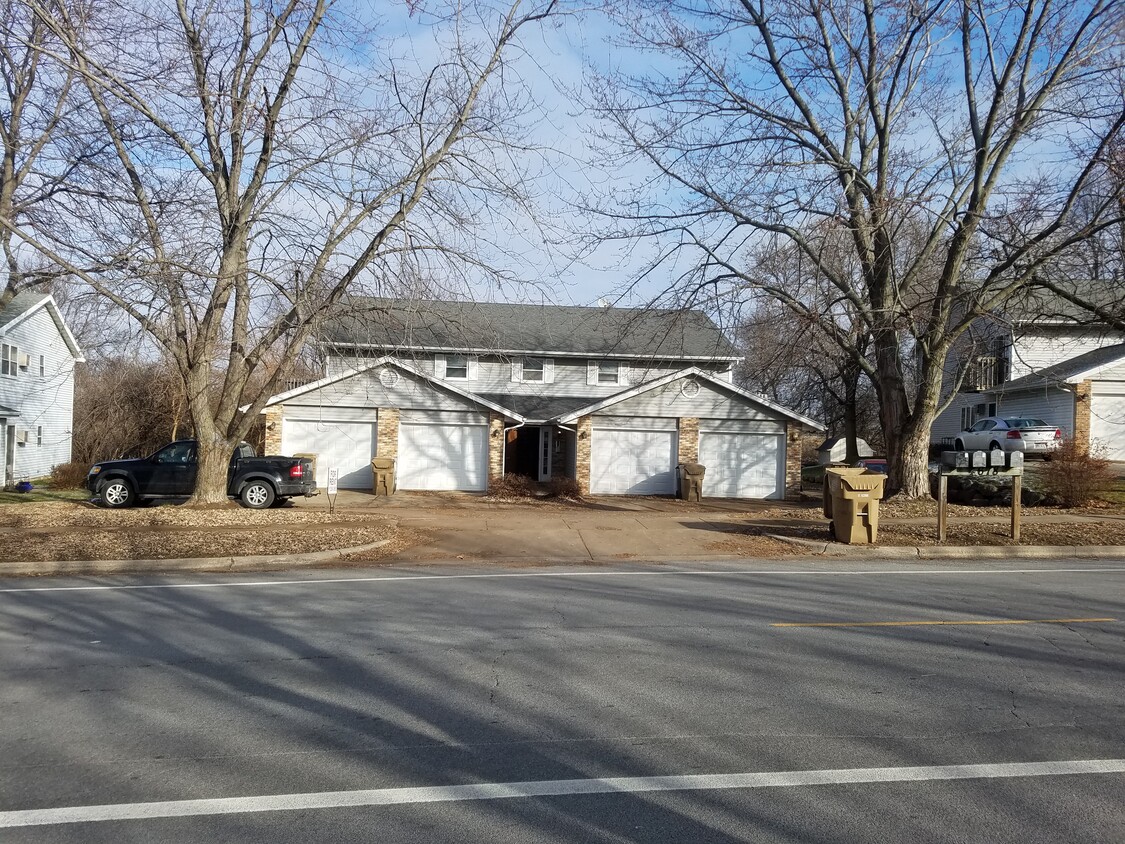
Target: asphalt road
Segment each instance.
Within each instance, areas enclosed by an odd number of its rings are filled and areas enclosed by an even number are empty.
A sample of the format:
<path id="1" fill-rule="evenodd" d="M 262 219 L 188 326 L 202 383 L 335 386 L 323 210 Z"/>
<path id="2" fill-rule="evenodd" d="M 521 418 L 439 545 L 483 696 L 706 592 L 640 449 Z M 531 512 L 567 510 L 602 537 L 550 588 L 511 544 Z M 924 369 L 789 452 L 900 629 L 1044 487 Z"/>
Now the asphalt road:
<path id="1" fill-rule="evenodd" d="M 774 562 L 675 567 L 350 570 L 253 575 L 0 581 L 0 841 L 522 842 L 933 841 L 1125 841 L 1125 563 L 1106 561 L 964 566 L 848 562 Z"/>

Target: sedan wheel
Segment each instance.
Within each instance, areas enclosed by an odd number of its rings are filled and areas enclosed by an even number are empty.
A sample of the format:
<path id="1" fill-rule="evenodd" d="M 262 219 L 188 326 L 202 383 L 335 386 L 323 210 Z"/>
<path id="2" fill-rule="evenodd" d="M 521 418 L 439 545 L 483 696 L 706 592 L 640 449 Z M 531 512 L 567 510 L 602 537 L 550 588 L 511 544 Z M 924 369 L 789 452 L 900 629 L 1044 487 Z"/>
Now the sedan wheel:
<path id="1" fill-rule="evenodd" d="M 274 500 L 275 496 L 273 489 L 268 483 L 261 481 L 254 481 L 245 486 L 240 495 L 242 505 L 251 509 L 264 509 L 270 507 Z"/>
<path id="2" fill-rule="evenodd" d="M 133 490 L 125 480 L 114 479 L 103 484 L 100 491 L 100 496 L 107 507 L 116 509 L 131 506 L 134 502 Z"/>

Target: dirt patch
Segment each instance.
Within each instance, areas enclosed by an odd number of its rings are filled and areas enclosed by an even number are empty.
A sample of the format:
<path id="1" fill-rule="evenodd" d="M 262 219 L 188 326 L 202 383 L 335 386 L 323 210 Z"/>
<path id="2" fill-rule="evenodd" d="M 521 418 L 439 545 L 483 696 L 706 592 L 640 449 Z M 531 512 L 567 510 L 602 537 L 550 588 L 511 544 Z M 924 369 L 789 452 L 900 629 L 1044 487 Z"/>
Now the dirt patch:
<path id="1" fill-rule="evenodd" d="M 789 543 L 756 533 L 751 530 L 741 534 L 729 534 L 722 540 L 706 543 L 704 549 L 710 552 L 758 558 L 776 558 L 806 553 L 807 551 Z"/>

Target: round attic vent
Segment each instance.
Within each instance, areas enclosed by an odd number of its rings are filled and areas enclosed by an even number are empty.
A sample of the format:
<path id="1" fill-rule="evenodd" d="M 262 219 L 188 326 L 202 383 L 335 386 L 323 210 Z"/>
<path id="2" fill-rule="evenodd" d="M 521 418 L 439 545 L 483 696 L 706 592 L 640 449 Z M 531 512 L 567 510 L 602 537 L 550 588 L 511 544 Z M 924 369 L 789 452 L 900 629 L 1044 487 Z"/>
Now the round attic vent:
<path id="1" fill-rule="evenodd" d="M 681 389 L 682 395 L 687 398 L 694 398 L 700 391 L 700 386 L 695 380 L 682 382 Z"/>
<path id="2" fill-rule="evenodd" d="M 381 384 L 386 388 L 390 388 L 396 386 L 400 379 L 400 375 L 396 370 L 389 368 L 382 368 L 378 376 Z"/>

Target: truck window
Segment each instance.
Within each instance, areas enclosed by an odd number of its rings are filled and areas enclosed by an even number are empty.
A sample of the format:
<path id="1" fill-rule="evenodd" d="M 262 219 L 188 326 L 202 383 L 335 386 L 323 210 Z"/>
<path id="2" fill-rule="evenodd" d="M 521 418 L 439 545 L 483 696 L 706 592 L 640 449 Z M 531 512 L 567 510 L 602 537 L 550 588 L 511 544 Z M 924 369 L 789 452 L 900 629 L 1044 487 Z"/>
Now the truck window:
<path id="1" fill-rule="evenodd" d="M 174 443 L 158 451 L 153 457 L 154 461 L 160 463 L 190 463 L 195 461 L 195 451 L 194 444 L 189 442 L 182 442 L 180 443 Z"/>

